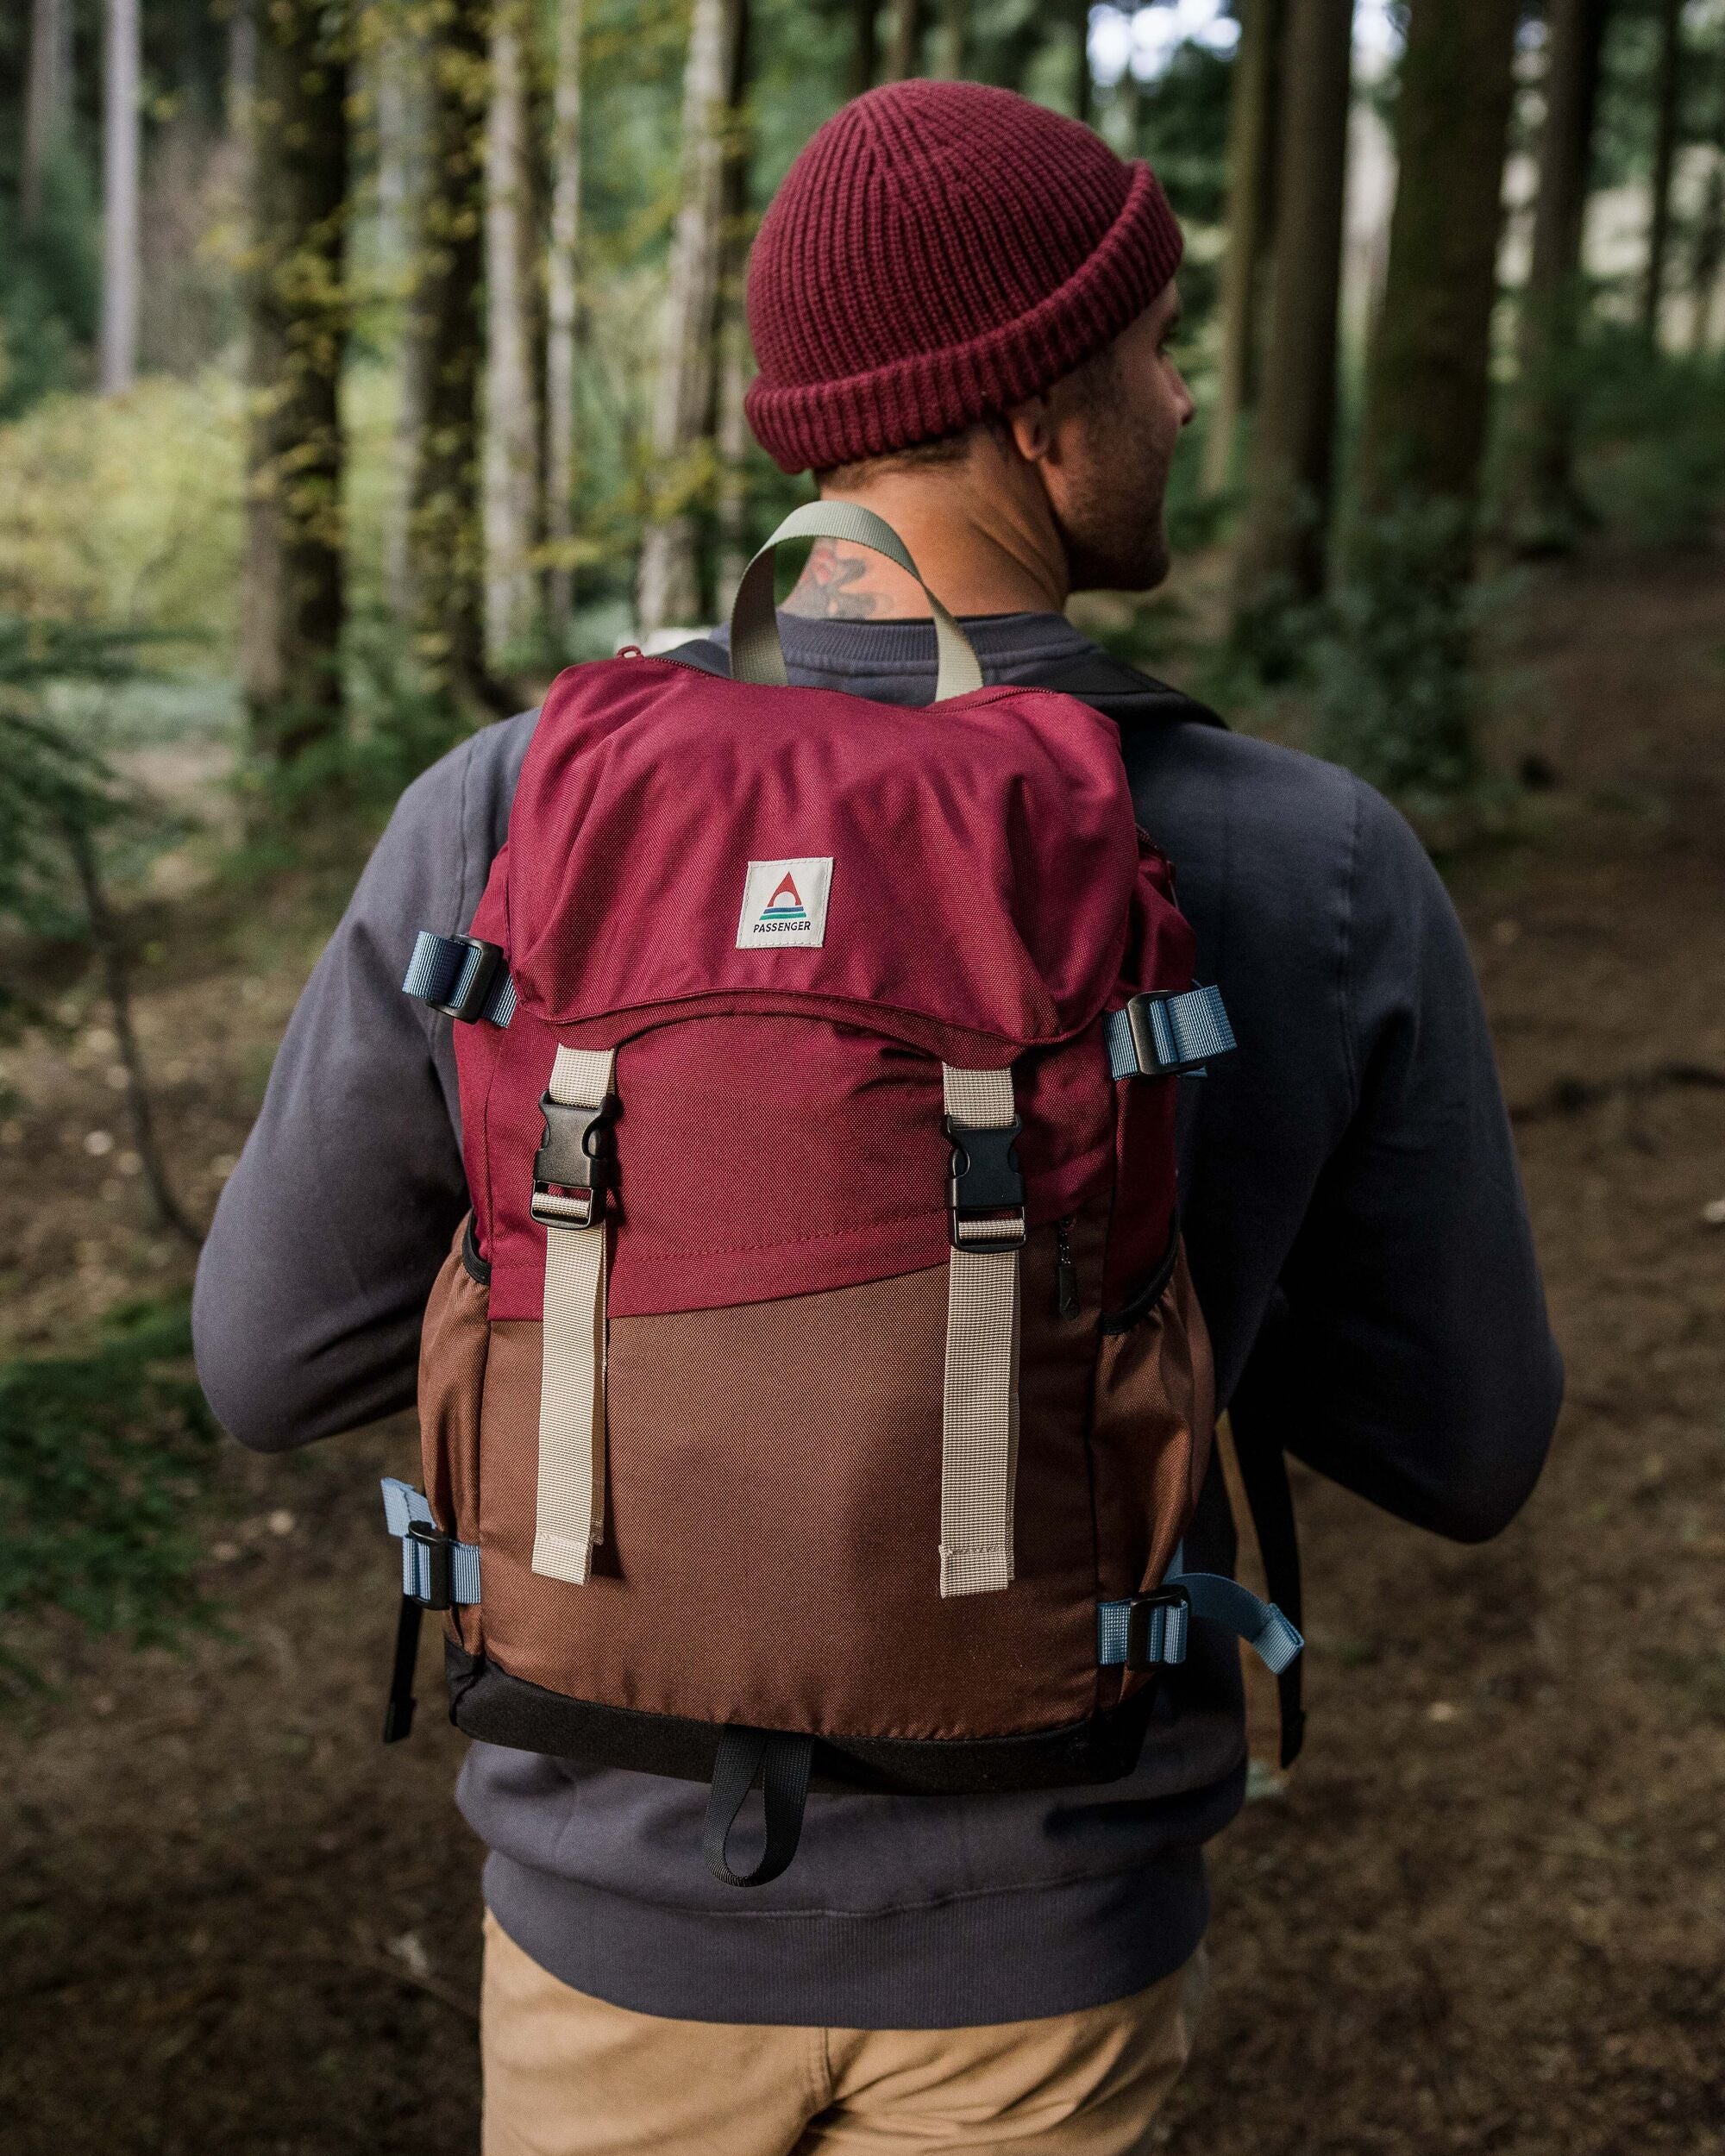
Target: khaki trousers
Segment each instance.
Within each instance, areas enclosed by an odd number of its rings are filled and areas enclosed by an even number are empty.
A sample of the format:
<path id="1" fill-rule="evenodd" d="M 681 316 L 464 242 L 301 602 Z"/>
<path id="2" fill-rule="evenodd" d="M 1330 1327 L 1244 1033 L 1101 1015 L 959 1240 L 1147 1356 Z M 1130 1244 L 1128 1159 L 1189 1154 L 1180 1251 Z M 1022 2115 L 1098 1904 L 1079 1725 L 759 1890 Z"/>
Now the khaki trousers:
<path id="1" fill-rule="evenodd" d="M 533 1962 L 487 1914 L 483 1992 L 484 2156 L 611 2156 L 613 2151 L 659 2151 L 665 2156 L 869 2156 L 911 2151 L 1045 2151 L 1051 2156 L 1135 2156 L 1150 2149 L 1152 2122 L 1188 2058 L 1197 1964 L 1127 1999 L 1065 2015 L 972 2028 L 905 2032 L 695 2022 L 642 2015 L 573 1990 Z"/>

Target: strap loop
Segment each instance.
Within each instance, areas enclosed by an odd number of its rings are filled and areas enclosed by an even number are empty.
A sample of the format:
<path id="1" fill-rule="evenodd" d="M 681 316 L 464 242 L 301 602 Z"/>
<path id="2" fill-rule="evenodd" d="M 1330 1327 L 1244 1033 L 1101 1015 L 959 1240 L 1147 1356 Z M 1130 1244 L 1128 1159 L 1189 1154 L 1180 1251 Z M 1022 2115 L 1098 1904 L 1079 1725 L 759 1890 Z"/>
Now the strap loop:
<path id="1" fill-rule="evenodd" d="M 471 1023 L 483 1019 L 506 1029 L 516 1006 L 516 993 L 500 947 L 471 936 L 442 936 L 423 930 L 418 934 L 403 985 L 403 991 L 454 1019 Z"/>
<path id="2" fill-rule="evenodd" d="M 1177 994 L 1146 993 L 1133 996 L 1123 1010 L 1107 1013 L 1105 1029 L 1112 1075 L 1116 1080 L 1139 1075 L 1153 1077 L 1195 1073 L 1212 1057 L 1233 1050 L 1236 1044 L 1219 989 L 1208 985 Z"/>
<path id="3" fill-rule="evenodd" d="M 703 1835 L 703 1856 L 713 1875 L 728 1886 L 751 1887 L 768 1883 L 781 1875 L 796 1854 L 812 1762 L 812 1737 L 729 1725 L 720 1735 Z M 762 1782 L 765 1838 L 761 1857 L 751 1869 L 739 1872 L 730 1864 L 728 1840 L 758 1775 Z"/>
<path id="4" fill-rule="evenodd" d="M 788 679 L 773 601 L 772 556 L 777 545 L 799 538 L 828 538 L 863 546 L 889 559 L 915 579 L 927 597 L 934 625 L 938 663 L 935 698 L 938 702 L 982 686 L 982 675 L 975 653 L 956 620 L 928 589 L 905 546 L 892 528 L 875 513 L 850 502 L 831 500 L 804 505 L 787 516 L 747 567 L 737 589 L 731 616 L 731 670 L 732 679 L 764 686 L 786 686 Z"/>
<path id="5" fill-rule="evenodd" d="M 1281 1674 L 1303 1650 L 1303 1637 L 1275 1605 L 1266 1604 L 1238 1583 L 1220 1574 L 1182 1571 L 1172 1576 L 1155 1593 L 1098 1604 L 1098 1664 L 1136 1670 L 1178 1664 L 1185 1660 L 1188 1636 L 1186 1611 L 1233 1633 L 1254 1651 L 1274 1674 Z"/>

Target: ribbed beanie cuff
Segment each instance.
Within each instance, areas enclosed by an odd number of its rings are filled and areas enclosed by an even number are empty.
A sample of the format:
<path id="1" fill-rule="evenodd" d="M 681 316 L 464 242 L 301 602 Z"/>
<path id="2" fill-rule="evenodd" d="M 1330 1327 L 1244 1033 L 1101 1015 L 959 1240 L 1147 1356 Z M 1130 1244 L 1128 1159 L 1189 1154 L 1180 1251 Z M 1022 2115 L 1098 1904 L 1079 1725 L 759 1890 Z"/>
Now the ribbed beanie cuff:
<path id="1" fill-rule="evenodd" d="M 1147 306 L 1176 272 L 1183 248 L 1180 228 L 1150 166 L 1120 160 L 1089 128 L 1010 92 L 973 84 L 913 80 L 885 86 L 845 106 L 806 146 L 767 212 L 750 257 L 748 317 L 760 372 L 746 396 L 747 417 L 762 447 L 787 472 L 830 467 L 934 440 L 1040 392 L 1103 348 Z"/>

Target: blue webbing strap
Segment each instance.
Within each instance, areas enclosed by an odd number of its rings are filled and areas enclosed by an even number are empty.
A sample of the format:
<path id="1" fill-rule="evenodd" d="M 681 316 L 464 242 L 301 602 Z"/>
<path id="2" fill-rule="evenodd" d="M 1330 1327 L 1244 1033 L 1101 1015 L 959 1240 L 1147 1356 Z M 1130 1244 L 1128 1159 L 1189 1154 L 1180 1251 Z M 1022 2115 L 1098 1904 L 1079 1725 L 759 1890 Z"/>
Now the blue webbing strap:
<path id="1" fill-rule="evenodd" d="M 472 1021 L 483 1020 L 506 1028 L 517 1006 L 515 987 L 506 968 L 499 964 L 498 948 L 475 937 L 444 936 L 423 930 L 419 931 L 403 984 L 403 992 L 451 1015 Z M 488 964 L 498 964 L 495 977 L 468 1008 L 474 989 Z"/>
<path id="2" fill-rule="evenodd" d="M 1125 1009 L 1107 1014 L 1107 1039 L 1112 1076 L 1117 1080 L 1137 1075 L 1157 1076 L 1195 1072 L 1210 1058 L 1231 1051 L 1236 1044 L 1219 989 L 1207 985 L 1176 995 L 1144 994 L 1132 997 Z"/>
<path id="3" fill-rule="evenodd" d="M 381 1484 L 387 1530 L 403 1542 L 403 1596 L 416 1601 L 426 1602 L 431 1592 L 430 1553 L 423 1545 L 407 1538 L 410 1525 L 436 1526 L 428 1500 L 416 1489 L 396 1477 L 385 1477 Z M 480 1546 L 453 1540 L 449 1545 L 451 1602 L 456 1606 L 473 1606 L 481 1601 Z"/>
<path id="4" fill-rule="evenodd" d="M 1224 1626 L 1251 1647 L 1273 1673 L 1281 1674 L 1303 1649 L 1303 1637 L 1280 1611 L 1226 1576 L 1201 1572 L 1179 1572 L 1165 1580 L 1162 1592 L 1172 1595 L 1177 1589 L 1193 1614 Z M 1187 1643 L 1186 1610 L 1172 1601 L 1150 1608 L 1145 1666 L 1183 1663 Z M 1120 1666 L 1126 1661 L 1133 1598 L 1097 1604 L 1098 1666 Z"/>

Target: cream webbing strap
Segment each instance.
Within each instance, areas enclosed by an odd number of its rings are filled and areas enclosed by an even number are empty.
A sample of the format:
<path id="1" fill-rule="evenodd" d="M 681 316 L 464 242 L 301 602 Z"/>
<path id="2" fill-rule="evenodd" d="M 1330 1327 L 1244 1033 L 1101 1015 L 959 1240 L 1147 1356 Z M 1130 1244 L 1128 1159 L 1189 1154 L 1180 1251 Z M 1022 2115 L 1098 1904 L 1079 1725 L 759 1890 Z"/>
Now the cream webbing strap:
<path id="1" fill-rule="evenodd" d="M 593 1546 L 603 1539 L 605 1421 L 606 1183 L 615 1051 L 580 1051 L 559 1045 L 543 1107 L 547 1118 L 547 1138 L 536 1162 L 532 1215 L 547 1228 L 534 1571 L 574 1584 L 588 1580 Z"/>
<path id="2" fill-rule="evenodd" d="M 956 1142 L 944 1372 L 939 1588 L 944 1597 L 1004 1589 L 1013 1577 L 1013 1503 L 1019 1432 L 1019 1250 L 1026 1237 L 1021 1187 L 1005 1149 L 1017 1127 L 1011 1071 L 965 1070 L 942 1065 L 947 1125 Z M 996 1175 L 966 1193 L 964 1169 L 982 1166 L 980 1160 L 960 1163 L 961 1131 L 1006 1133 L 992 1151 Z"/>

